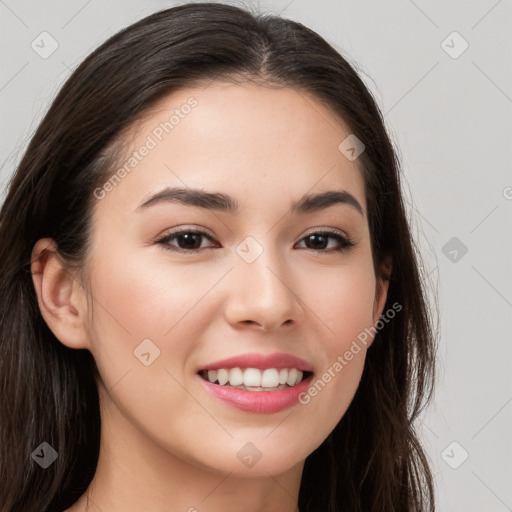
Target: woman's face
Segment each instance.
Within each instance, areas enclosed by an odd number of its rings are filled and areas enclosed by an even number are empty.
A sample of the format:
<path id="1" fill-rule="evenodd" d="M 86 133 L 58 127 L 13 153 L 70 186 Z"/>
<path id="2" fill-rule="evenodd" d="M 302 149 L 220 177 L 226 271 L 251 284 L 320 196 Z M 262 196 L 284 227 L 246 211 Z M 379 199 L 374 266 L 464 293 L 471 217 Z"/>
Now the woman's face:
<path id="1" fill-rule="evenodd" d="M 205 88 L 186 88 L 161 101 L 136 129 L 121 167 L 112 170 L 110 182 L 96 191 L 89 265 L 94 312 L 87 326 L 89 345 L 108 393 L 102 394 L 102 409 L 120 435 L 130 430 L 174 457 L 209 470 L 260 476 L 275 474 L 302 462 L 330 433 L 347 410 L 360 381 L 369 342 L 362 344 L 357 337 L 379 319 L 385 299 L 385 293 L 378 298 L 370 243 L 364 183 L 357 159 L 348 158 L 338 147 L 351 133 L 329 110 L 306 93 L 287 88 L 270 89 L 248 83 L 238 85 L 216 82 Z M 280 378 L 296 382 L 297 373 L 283 368 L 311 370 L 307 382 L 278 391 L 249 391 L 207 382 L 200 370 L 211 369 L 210 376 L 255 384 L 262 375 L 265 387 Z M 304 197 L 327 192 L 340 193 L 337 201 L 304 201 Z M 284 354 L 304 360 L 248 358 Z M 184 191 L 160 195 L 164 190 L 177 188 Z"/>

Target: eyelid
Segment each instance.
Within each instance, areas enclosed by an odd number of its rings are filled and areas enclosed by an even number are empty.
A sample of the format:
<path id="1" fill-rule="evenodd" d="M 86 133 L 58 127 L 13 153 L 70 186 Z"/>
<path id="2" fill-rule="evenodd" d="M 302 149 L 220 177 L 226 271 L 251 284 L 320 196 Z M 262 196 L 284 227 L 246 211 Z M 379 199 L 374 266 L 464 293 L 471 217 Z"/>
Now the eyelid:
<path id="1" fill-rule="evenodd" d="M 315 227 L 307 231 L 303 234 L 301 236 L 297 241 L 300 241 L 305 237 L 311 234 L 322 233 L 330 233 L 337 234 L 347 239 L 347 240 L 351 240 L 347 233 L 337 228 L 329 227 Z"/>
<path id="2" fill-rule="evenodd" d="M 169 237 L 173 235 L 175 236 L 183 233 L 184 232 L 196 232 L 204 235 L 214 240 L 216 239 L 215 235 L 211 231 L 206 228 L 195 225 L 180 225 L 176 227 L 164 232 L 165 234 L 159 236 L 156 240 Z"/>

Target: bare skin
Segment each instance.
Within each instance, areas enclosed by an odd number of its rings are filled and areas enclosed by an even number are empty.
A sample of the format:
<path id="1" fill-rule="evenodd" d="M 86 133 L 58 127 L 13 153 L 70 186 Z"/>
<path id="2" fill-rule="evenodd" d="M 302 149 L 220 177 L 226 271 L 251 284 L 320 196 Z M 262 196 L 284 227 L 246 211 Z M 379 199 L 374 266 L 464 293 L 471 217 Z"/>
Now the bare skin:
<path id="1" fill-rule="evenodd" d="M 288 352 L 311 363 L 315 378 L 320 378 L 365 329 L 375 325 L 384 308 L 389 282 L 375 276 L 371 251 L 364 182 L 357 160 L 349 161 L 337 147 L 351 132 L 332 112 L 308 94 L 287 88 L 271 89 L 247 83 L 237 85 L 216 82 L 205 88 L 188 88 L 170 95 L 153 108 L 128 141 L 127 157 L 147 143 L 149 135 L 156 143 L 131 171 L 97 200 L 94 208 L 91 253 L 86 265 L 92 297 L 62 265 L 51 239 L 40 239 L 33 249 L 33 276 L 42 315 L 58 339 L 69 348 L 90 350 L 98 364 L 102 425 L 102 441 L 97 471 L 87 491 L 67 512 L 130 512 L 134 511 L 171 512 L 296 512 L 304 460 L 323 442 L 345 413 L 359 384 L 371 338 L 311 401 L 271 414 L 242 411 L 219 400 L 205 390 L 196 371 L 209 362 L 250 352 Z M 239 214 L 164 201 L 138 210 L 139 205 L 167 185 L 229 194 L 241 205 Z M 349 203 L 338 203 L 314 212 L 293 213 L 290 207 L 304 195 L 328 191 L 348 191 L 362 207 L 362 213 Z M 177 236 L 162 244 L 156 242 L 175 229 L 207 231 L 208 236 L 199 237 L 195 253 L 179 252 L 188 246 Z M 192 96 L 198 104 L 158 141 L 155 130 Z M 158 347 L 159 355 L 147 367 L 133 353 L 145 338 Z M 310 234 L 336 230 L 356 244 L 339 252 L 340 242 L 329 233 L 323 244 L 311 242 Z M 249 442 L 257 447 L 262 457 L 250 468 L 236 455 Z M 262 253 L 249 264 L 237 249 L 241 246 Z"/>

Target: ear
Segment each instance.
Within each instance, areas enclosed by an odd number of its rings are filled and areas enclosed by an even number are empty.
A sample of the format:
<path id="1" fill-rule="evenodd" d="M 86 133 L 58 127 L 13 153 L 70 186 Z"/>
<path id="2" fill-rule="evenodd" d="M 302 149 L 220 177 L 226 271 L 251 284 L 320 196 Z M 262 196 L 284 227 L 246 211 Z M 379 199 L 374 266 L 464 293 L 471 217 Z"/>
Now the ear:
<path id="1" fill-rule="evenodd" d="M 33 247 L 31 261 L 31 271 L 41 313 L 49 328 L 60 341 L 69 348 L 78 349 L 89 349 L 90 345 L 84 320 L 86 316 L 86 302 L 85 292 L 74 276 L 64 267 L 55 242 L 50 238 L 39 239 Z"/>
<path id="2" fill-rule="evenodd" d="M 392 269 L 392 257 L 387 255 L 381 265 L 377 277 L 375 298 L 373 312 L 373 326 L 375 326 L 383 312 L 386 303 Z"/>

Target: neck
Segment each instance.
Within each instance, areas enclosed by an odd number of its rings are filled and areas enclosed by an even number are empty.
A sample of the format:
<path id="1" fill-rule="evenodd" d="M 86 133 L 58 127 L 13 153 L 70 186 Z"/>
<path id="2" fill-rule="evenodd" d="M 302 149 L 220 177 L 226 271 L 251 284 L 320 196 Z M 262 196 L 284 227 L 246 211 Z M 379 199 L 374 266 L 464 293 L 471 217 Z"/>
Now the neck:
<path id="1" fill-rule="evenodd" d="M 98 510 L 113 512 L 132 512 L 143 510 L 154 512 L 224 512 L 228 510 L 243 510 L 247 512 L 297 512 L 298 497 L 304 461 L 280 474 L 252 478 L 234 473 L 221 473 L 212 468 L 202 466 L 199 461 L 185 458 L 183 454 L 171 453 L 142 432 L 125 417 L 112 401 L 103 385 L 99 383 L 102 418 L 100 453 L 95 475 L 86 493 L 66 512 L 92 512 Z"/>

